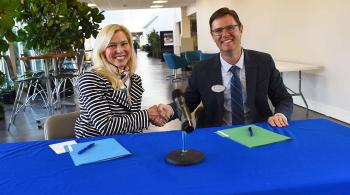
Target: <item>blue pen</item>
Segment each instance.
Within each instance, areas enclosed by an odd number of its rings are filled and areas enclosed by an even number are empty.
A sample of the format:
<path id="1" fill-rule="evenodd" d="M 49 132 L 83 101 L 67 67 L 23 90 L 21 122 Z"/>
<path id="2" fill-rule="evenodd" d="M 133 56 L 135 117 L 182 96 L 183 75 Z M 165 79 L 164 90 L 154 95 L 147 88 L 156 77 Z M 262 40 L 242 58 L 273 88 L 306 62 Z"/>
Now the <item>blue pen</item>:
<path id="1" fill-rule="evenodd" d="M 253 134 L 253 130 L 252 127 L 248 127 L 249 132 L 250 136 L 253 136 L 254 132 Z"/>
<path id="2" fill-rule="evenodd" d="M 78 154 L 82 154 L 83 153 L 94 146 L 95 144 L 96 143 L 91 143 L 89 144 L 83 148 L 79 151 L 78 150 Z"/>

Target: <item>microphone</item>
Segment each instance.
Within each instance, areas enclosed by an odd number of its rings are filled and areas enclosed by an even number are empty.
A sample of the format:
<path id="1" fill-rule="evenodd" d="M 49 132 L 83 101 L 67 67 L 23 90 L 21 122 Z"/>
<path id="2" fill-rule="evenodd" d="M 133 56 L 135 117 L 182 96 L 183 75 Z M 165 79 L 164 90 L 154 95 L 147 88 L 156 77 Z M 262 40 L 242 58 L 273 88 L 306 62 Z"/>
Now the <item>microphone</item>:
<path id="1" fill-rule="evenodd" d="M 187 133 L 191 133 L 194 129 L 191 117 L 191 115 L 187 106 L 186 107 L 185 99 L 183 93 L 180 89 L 175 89 L 172 93 L 173 100 L 175 103 L 176 108 L 179 118 L 182 123 L 181 127 L 182 129 L 181 134 L 182 132 L 182 149 L 178 149 L 171 152 L 166 156 L 166 160 L 168 163 L 181 166 L 190 165 L 196 164 L 202 162 L 205 157 L 203 153 L 199 151 L 192 149 L 186 149 L 186 137 Z"/>
<path id="2" fill-rule="evenodd" d="M 193 132 L 194 129 L 192 120 L 191 115 L 187 106 L 186 105 L 185 99 L 183 93 L 180 89 L 174 89 L 172 93 L 173 101 L 174 101 L 176 105 L 177 111 L 179 118 L 182 123 L 181 127 L 184 132 L 189 133 Z"/>

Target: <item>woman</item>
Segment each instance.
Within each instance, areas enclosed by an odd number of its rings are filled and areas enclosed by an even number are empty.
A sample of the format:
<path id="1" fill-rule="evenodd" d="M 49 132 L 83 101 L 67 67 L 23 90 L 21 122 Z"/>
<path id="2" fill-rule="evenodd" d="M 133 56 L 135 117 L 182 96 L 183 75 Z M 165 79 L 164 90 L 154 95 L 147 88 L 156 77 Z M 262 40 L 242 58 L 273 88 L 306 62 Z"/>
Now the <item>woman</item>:
<path id="1" fill-rule="evenodd" d="M 80 102 L 80 115 L 75 124 L 75 133 L 76 137 L 87 137 L 131 133 L 138 133 L 149 126 L 150 122 L 159 126 L 165 125 L 166 120 L 158 116 L 157 106 L 153 106 L 146 110 L 141 110 L 141 101 L 143 91 L 141 77 L 135 74 L 136 62 L 134 50 L 132 48 L 132 42 L 130 32 L 123 26 L 115 24 L 105 26 L 96 37 L 93 53 L 93 65 L 90 71 L 86 72 L 79 78 Z"/>

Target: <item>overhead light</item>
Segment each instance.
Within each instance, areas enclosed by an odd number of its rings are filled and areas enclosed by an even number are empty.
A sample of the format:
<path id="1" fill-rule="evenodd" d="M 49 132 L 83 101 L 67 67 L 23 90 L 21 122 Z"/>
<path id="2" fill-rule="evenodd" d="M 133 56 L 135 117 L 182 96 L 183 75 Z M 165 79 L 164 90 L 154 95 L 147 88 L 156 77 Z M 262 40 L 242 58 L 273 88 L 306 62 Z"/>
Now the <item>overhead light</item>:
<path id="1" fill-rule="evenodd" d="M 96 7 L 96 4 L 92 3 L 88 3 L 88 6 L 91 7 Z"/>
<path id="2" fill-rule="evenodd" d="M 165 0 L 157 0 L 152 2 L 155 4 L 159 4 L 166 3 L 169 1 Z"/>
<path id="3" fill-rule="evenodd" d="M 154 5 L 150 6 L 150 8 L 160 8 L 164 6 L 162 5 Z"/>

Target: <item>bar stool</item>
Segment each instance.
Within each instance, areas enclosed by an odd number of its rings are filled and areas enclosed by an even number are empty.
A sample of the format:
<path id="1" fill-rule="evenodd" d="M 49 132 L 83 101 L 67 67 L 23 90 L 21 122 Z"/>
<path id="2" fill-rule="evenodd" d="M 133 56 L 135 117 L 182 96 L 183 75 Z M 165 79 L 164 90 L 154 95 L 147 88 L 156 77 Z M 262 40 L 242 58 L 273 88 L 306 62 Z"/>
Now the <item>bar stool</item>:
<path id="1" fill-rule="evenodd" d="M 82 69 L 82 64 L 84 63 L 85 57 L 85 51 L 83 50 L 79 50 L 79 51 L 75 53 L 75 60 L 71 60 L 71 65 L 72 63 L 73 67 L 68 67 L 68 68 L 64 66 L 64 63 L 60 63 L 57 67 L 57 70 L 53 72 L 53 76 L 52 77 L 55 81 L 55 86 L 52 92 L 55 95 L 56 99 L 56 108 L 60 108 L 62 103 L 66 105 L 75 106 L 75 103 L 74 103 L 61 102 L 60 96 L 63 94 L 63 98 L 65 98 L 65 94 L 67 90 L 67 83 L 71 83 L 71 84 L 73 88 L 73 95 L 77 95 L 77 90 L 75 90 L 75 89 L 77 85 L 78 76 L 79 76 Z"/>
<path id="2" fill-rule="evenodd" d="M 12 81 L 18 84 L 16 95 L 12 110 L 9 124 L 7 130 L 10 131 L 11 124 L 12 125 L 14 125 L 17 114 L 23 109 L 24 111 L 26 107 L 30 105 L 31 101 L 34 101 L 37 96 L 39 96 L 43 102 L 44 103 L 44 107 L 47 108 L 47 96 L 46 91 L 40 83 L 40 81 L 45 78 L 44 77 L 43 73 L 36 73 L 31 76 L 32 77 L 18 78 L 14 73 L 13 67 L 10 59 L 8 55 L 4 56 L 6 67 Z M 28 90 L 23 101 L 22 100 L 23 96 L 25 92 L 23 91 L 26 85 Z"/>

